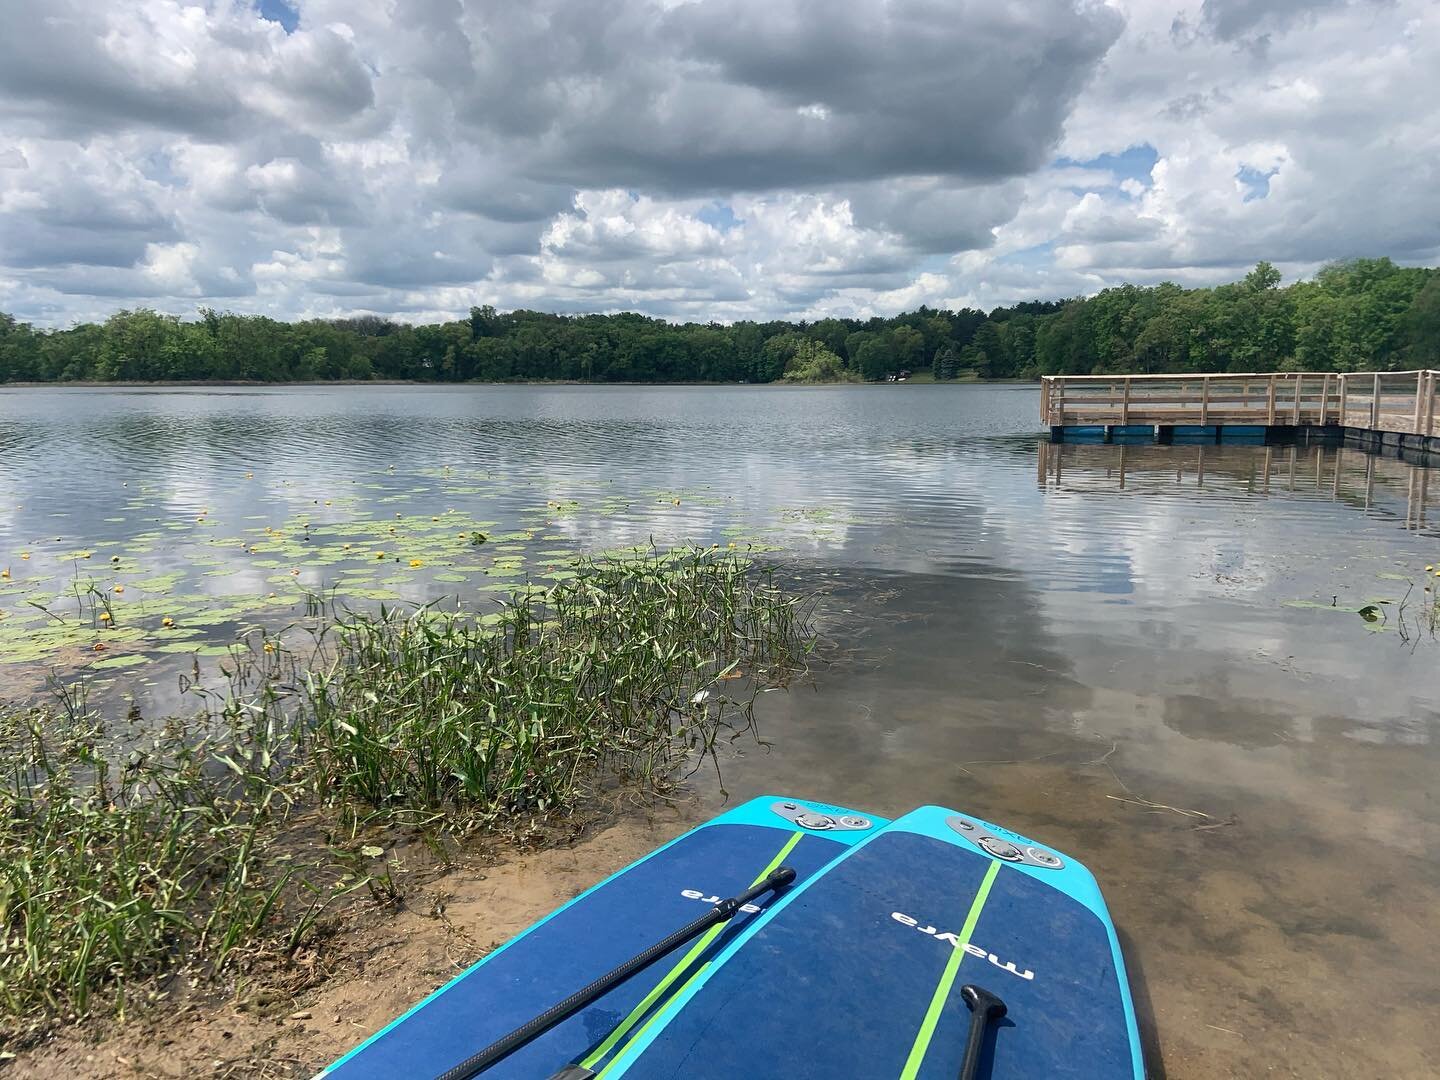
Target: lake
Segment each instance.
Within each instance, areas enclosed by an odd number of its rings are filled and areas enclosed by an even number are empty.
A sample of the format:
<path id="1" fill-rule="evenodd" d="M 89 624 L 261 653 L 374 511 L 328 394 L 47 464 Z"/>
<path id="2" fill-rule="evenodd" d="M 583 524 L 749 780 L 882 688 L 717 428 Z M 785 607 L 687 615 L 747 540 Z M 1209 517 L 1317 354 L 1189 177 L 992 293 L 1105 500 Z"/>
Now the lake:
<path id="1" fill-rule="evenodd" d="M 334 589 L 360 603 L 462 596 L 473 607 L 524 581 L 562 577 L 572 556 L 642 544 L 732 544 L 776 562 L 794 585 L 819 595 L 814 621 L 825 642 L 807 682 L 761 699 L 762 747 L 739 741 L 722 765 L 731 799 L 777 790 L 893 815 L 928 801 L 961 807 L 1079 856 L 1097 875 L 1121 931 L 1156 1076 L 1421 1076 L 1440 1070 L 1436 941 L 1440 941 L 1440 807 L 1435 799 L 1440 688 L 1427 566 L 1440 562 L 1426 468 L 1337 447 L 1050 445 L 1041 438 L 1035 388 L 900 385 L 838 388 L 355 387 L 0 390 L 0 651 L 0 697 L 35 694 L 47 670 L 89 668 L 115 695 L 134 694 L 149 712 L 174 705 L 176 673 L 218 652 L 246 624 L 279 625 L 298 612 L 305 590 Z M 712 779 L 694 779 L 707 808 L 722 801 Z"/>

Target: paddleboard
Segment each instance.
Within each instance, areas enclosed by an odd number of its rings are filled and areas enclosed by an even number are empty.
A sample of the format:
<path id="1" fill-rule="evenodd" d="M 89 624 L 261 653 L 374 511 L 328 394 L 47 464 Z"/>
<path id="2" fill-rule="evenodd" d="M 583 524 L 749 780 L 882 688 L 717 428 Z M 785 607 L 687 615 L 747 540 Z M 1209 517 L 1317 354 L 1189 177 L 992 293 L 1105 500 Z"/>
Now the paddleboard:
<path id="1" fill-rule="evenodd" d="M 885 820 L 845 808 L 769 795 L 744 803 L 674 840 L 578 896 L 490 954 L 320 1073 L 327 1080 L 386 1080 L 436 1077 L 708 910 L 720 899 L 737 895 L 781 865 L 795 869 L 798 886 L 883 825 Z M 573 1062 L 601 1072 L 704 963 L 732 942 L 764 908 L 754 904 L 692 944 L 642 970 L 597 1001 L 483 1072 L 486 1080 L 531 1080 L 548 1077 Z"/>
<path id="2" fill-rule="evenodd" d="M 663 1009 L 599 1075 L 611 1080 L 733 1080 L 740 1077 L 818 1077 L 955 1080 L 965 1051 L 971 1015 L 959 991 L 968 982 L 1001 997 L 1008 1011 L 986 1032 L 977 1076 L 997 1080 L 1144 1078 L 1143 1066 L 1130 992 L 1114 927 L 1093 875 L 1075 859 L 998 826 L 931 805 L 905 815 L 863 839 L 840 859 L 779 897 Z"/>

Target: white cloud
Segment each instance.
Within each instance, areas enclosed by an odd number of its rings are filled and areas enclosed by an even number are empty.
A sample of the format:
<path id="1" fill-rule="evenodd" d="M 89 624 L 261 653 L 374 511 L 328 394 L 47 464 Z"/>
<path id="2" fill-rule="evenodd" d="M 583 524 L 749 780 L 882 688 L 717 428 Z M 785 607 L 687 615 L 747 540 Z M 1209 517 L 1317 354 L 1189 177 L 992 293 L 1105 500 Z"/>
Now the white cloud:
<path id="1" fill-rule="evenodd" d="M 1263 257 L 1299 273 L 1337 257 L 1384 253 L 1406 262 L 1440 262 L 1440 126 L 1429 103 L 1440 98 L 1440 7 L 1426 0 L 1178 0 L 1041 0 L 1022 6 L 963 0 L 939 10 L 925 0 L 714 0 L 705 4 L 640 0 L 434 0 L 404 4 L 303 0 L 293 34 L 239 0 L 16 3 L 0 40 L 0 308 L 45 323 L 65 323 L 138 302 L 187 313 L 203 303 L 288 317 L 374 311 L 412 318 L 453 317 L 477 302 L 572 311 L 629 309 L 693 319 L 884 313 L 921 304 L 982 305 L 1087 292 L 1124 280 L 1204 283 L 1232 278 Z"/>

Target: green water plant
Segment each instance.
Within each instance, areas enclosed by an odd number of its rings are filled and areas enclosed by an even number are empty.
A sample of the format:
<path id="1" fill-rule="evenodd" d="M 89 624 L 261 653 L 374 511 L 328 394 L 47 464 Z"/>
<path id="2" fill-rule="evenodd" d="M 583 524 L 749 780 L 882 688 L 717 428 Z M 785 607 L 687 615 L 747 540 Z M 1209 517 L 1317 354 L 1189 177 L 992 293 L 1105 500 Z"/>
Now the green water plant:
<path id="1" fill-rule="evenodd" d="M 206 670 L 197 657 L 181 684 L 199 709 L 188 717 L 150 724 L 134 712 L 109 721 L 90 706 L 82 683 L 55 684 L 47 705 L 0 710 L 0 1022 L 82 1014 L 102 999 L 120 1010 L 180 972 L 211 977 L 265 957 L 286 960 L 330 907 L 353 895 L 393 905 L 402 887 L 384 853 L 397 829 L 424 837 L 526 829 L 538 817 L 571 811 L 599 792 L 655 795 L 705 760 L 715 761 L 721 738 L 753 729 L 756 694 L 782 683 L 802 666 L 811 641 L 805 602 L 777 584 L 771 572 L 725 550 L 631 552 L 579 561 L 564 581 L 520 586 L 489 611 L 435 605 L 352 610 L 331 595 L 310 598 L 305 618 L 289 629 L 249 631 Z"/>

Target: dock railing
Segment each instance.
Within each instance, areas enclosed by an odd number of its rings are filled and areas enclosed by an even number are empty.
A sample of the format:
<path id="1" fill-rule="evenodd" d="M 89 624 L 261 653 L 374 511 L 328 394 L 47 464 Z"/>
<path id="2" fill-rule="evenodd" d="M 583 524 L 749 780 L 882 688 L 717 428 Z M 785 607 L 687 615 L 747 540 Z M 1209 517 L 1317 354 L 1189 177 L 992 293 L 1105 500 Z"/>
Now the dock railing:
<path id="1" fill-rule="evenodd" d="M 1052 428 L 1147 425 L 1159 428 L 1191 426 L 1335 426 L 1429 437 L 1436 434 L 1437 370 L 1426 369 L 1402 372 L 1283 372 L 1248 374 L 1042 376 L 1041 419 Z"/>

